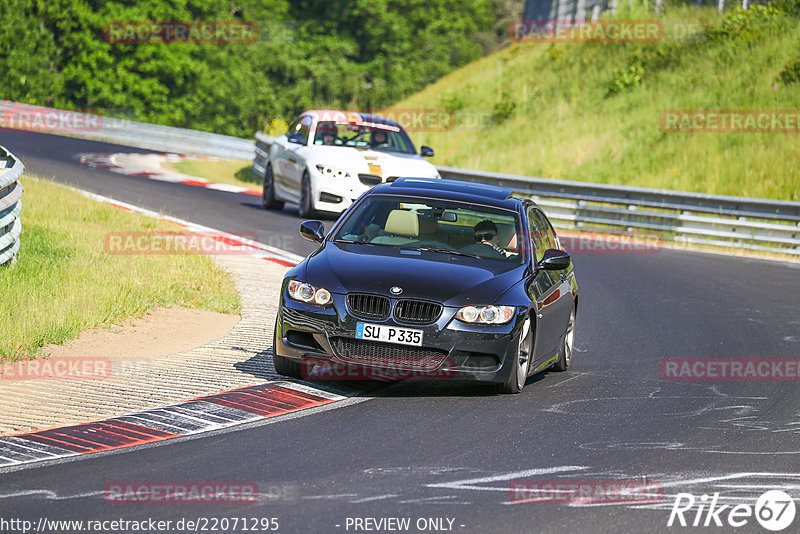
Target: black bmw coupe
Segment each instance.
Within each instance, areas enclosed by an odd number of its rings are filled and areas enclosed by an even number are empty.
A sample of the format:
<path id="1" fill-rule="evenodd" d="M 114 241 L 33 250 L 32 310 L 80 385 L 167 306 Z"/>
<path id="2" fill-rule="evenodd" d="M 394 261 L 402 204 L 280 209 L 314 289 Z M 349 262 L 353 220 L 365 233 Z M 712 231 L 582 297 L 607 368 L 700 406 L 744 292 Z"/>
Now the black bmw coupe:
<path id="1" fill-rule="evenodd" d="M 320 244 L 318 249 L 289 271 L 283 281 L 274 339 L 274 367 L 279 374 L 296 378 L 312 376 L 315 365 L 333 364 L 362 369 L 405 371 L 415 377 L 496 383 L 507 393 L 520 393 L 528 376 L 546 369 L 566 371 L 572 358 L 575 317 L 578 305 L 577 285 L 569 254 L 563 251 L 550 222 L 533 201 L 515 196 L 510 189 L 445 179 L 402 178 L 377 186 L 362 195 L 334 225 L 327 237 L 321 221 L 305 221 L 300 228 L 301 236 Z"/>

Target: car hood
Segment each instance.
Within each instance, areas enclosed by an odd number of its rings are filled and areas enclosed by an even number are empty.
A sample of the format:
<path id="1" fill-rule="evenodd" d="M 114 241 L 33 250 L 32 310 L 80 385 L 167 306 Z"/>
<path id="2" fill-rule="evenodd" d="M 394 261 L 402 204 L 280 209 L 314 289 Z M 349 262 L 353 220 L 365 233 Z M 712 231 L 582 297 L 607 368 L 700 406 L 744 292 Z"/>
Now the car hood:
<path id="1" fill-rule="evenodd" d="M 328 242 L 325 247 L 312 254 L 306 261 L 306 281 L 335 293 L 365 292 L 392 296 L 390 288 L 397 286 L 403 289 L 402 297 L 433 300 L 449 306 L 461 306 L 469 304 L 491 304 L 522 278 L 525 267 L 491 260 L 481 260 L 438 253 L 422 252 L 401 253 L 398 248 Z"/>
<path id="2" fill-rule="evenodd" d="M 434 166 L 418 154 L 409 154 L 393 153 L 376 150 L 340 147 L 314 146 L 313 153 L 308 156 L 309 163 L 313 165 L 319 164 L 339 168 L 355 174 L 380 174 L 384 179 L 391 177 L 411 176 L 416 177 L 439 177 L 438 172 Z"/>

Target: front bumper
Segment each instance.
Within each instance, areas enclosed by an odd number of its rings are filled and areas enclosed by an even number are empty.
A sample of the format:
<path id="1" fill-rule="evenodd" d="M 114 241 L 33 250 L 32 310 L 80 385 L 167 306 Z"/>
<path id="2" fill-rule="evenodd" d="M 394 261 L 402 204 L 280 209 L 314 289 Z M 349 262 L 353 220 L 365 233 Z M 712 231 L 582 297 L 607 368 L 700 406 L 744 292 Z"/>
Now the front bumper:
<path id="1" fill-rule="evenodd" d="M 333 294 L 332 304 L 325 307 L 314 306 L 288 299 L 283 293 L 275 331 L 275 354 L 299 362 L 304 371 L 311 370 L 319 361 L 359 368 L 363 371 L 351 374 L 343 379 L 379 377 L 384 373 L 372 373 L 374 369 L 391 370 L 394 376 L 427 379 L 495 383 L 505 383 L 513 370 L 523 313 L 518 313 L 515 319 L 504 325 L 472 325 L 463 323 L 453 318 L 458 308 L 445 307 L 436 323 L 422 326 L 396 322 L 393 318 L 377 321 L 355 317 L 347 311 L 345 294 Z M 420 330 L 424 333 L 422 347 L 410 347 L 393 343 L 367 342 L 354 339 L 357 322 L 389 325 Z M 377 357 L 364 358 L 345 352 L 355 346 Z M 408 356 L 421 355 L 423 363 L 409 366 Z M 370 345 L 366 351 L 365 343 Z"/>
<path id="2" fill-rule="evenodd" d="M 322 211 L 337 213 L 343 212 L 353 204 L 358 197 L 371 188 L 371 186 L 361 183 L 356 175 L 348 178 L 333 178 L 327 177 L 315 169 L 311 171 L 313 175 L 312 190 L 314 209 Z"/>

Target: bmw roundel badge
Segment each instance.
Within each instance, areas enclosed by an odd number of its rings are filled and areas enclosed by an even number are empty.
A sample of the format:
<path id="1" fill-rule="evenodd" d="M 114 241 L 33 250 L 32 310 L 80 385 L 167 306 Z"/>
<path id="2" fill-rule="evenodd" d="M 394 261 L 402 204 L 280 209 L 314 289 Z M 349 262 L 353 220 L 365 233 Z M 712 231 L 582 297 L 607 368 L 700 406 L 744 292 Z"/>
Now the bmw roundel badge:
<path id="1" fill-rule="evenodd" d="M 403 289 L 402 288 L 398 286 L 395 286 L 391 288 L 390 291 L 393 295 L 400 295 L 403 291 Z"/>

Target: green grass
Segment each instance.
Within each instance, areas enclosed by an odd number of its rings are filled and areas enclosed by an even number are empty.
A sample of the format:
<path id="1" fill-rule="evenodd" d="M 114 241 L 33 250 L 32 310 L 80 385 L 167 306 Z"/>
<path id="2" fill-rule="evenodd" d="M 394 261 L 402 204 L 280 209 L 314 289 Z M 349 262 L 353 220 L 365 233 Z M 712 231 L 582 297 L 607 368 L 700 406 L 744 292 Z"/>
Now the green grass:
<path id="1" fill-rule="evenodd" d="M 23 226 L 22 243 L 17 264 L 0 267 L 0 361 L 9 361 L 36 356 L 42 346 L 49 343 L 61 344 L 75 338 L 83 330 L 107 323 L 115 323 L 132 316 L 139 316 L 157 306 L 182 306 L 226 313 L 239 313 L 239 297 L 230 276 L 215 266 L 208 257 L 195 255 L 115 255 L 104 252 L 104 237 L 108 232 L 177 231 L 174 225 L 109 206 L 43 180 L 28 176 L 23 181 L 25 189 L 21 218 Z"/>
<path id="2" fill-rule="evenodd" d="M 250 169 L 252 162 L 245 160 L 218 160 L 196 159 L 186 159 L 176 162 L 167 162 L 167 166 L 181 173 L 206 179 L 213 182 L 234 185 L 251 188 L 255 185 L 261 186 L 261 180 L 252 176 Z"/>
<path id="3" fill-rule="evenodd" d="M 548 178 L 652 187 L 730 195 L 800 200 L 800 147 L 797 134 L 765 133 L 668 133 L 661 130 L 659 117 L 664 110 L 726 109 L 747 110 L 800 110 L 800 71 L 790 61 L 800 58 L 800 27 L 797 16 L 756 5 L 748 12 L 733 11 L 719 16 L 711 8 L 674 7 L 665 14 L 664 25 L 691 22 L 698 30 L 692 39 L 647 44 L 571 43 L 517 43 L 460 69 L 393 107 L 446 109 L 455 114 L 457 126 L 449 131 L 410 131 L 415 143 L 436 148 L 435 164 Z M 640 5 L 623 3 L 618 18 L 653 18 Z"/>

